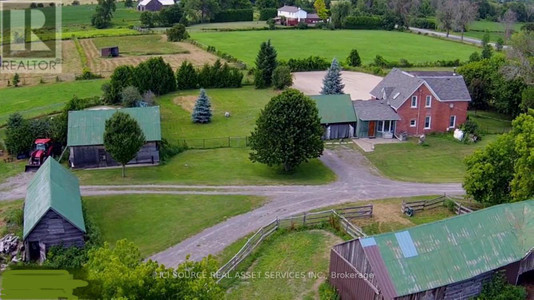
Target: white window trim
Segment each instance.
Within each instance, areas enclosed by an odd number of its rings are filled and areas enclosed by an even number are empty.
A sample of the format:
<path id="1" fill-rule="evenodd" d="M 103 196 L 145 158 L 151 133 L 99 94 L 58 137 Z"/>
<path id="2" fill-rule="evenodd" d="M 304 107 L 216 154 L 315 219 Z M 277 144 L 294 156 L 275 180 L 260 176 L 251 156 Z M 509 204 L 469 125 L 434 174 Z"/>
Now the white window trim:
<path id="1" fill-rule="evenodd" d="M 416 96 L 412 96 L 410 100 L 411 100 L 411 108 L 417 108 L 418 97 Z M 414 103 L 414 99 L 415 101 L 415 105 L 413 105 Z"/>
<path id="2" fill-rule="evenodd" d="M 425 122 L 424 126 L 425 125 L 424 129 L 431 129 L 431 120 L 432 122 L 431 116 L 427 116 L 426 118 L 425 116 Z M 428 124 L 428 128 L 426 125 L 426 119 L 427 117 L 429 121 Z"/>
<path id="3" fill-rule="evenodd" d="M 425 107 L 430 108 L 431 106 L 432 101 L 432 97 L 431 95 L 427 95 L 425 101 Z"/>
<path id="4" fill-rule="evenodd" d="M 412 119 L 411 121 L 410 119 L 410 127 L 416 127 L 417 125 L 417 120 L 416 119 Z M 413 120 L 413 124 L 412 126 L 412 122 Z"/>
<path id="5" fill-rule="evenodd" d="M 449 128 L 455 128 L 456 126 L 456 115 L 451 115 L 449 118 Z M 454 118 L 453 126 L 450 126 L 450 121 L 451 117 L 455 117 Z"/>

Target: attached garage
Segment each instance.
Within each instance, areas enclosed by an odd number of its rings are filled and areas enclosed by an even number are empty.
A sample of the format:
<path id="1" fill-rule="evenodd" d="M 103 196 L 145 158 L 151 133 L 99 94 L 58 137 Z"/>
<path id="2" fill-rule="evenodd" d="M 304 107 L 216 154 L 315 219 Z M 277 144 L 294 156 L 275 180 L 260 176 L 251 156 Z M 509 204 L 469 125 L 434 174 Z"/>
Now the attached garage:
<path id="1" fill-rule="evenodd" d="M 119 109 L 73 111 L 69 112 L 67 145 L 70 150 L 69 160 L 71 168 L 92 168 L 118 166 L 118 164 L 105 149 L 103 139 L 105 128 L 105 123 L 115 112 L 119 111 L 128 114 L 136 120 L 141 128 L 145 136 L 146 143 L 140 150 L 135 158 L 127 164 L 150 164 L 154 165 L 159 164 L 159 143 L 161 140 L 161 124 L 159 107 L 142 107 Z"/>
<path id="2" fill-rule="evenodd" d="M 342 94 L 340 95 L 321 95 L 309 96 L 315 101 L 319 111 L 319 115 L 321 119 L 321 123 L 325 131 L 323 137 L 324 140 L 338 139 L 351 138 L 355 136 L 355 131 L 357 120 L 352 103 L 350 95 L 346 94 Z"/>

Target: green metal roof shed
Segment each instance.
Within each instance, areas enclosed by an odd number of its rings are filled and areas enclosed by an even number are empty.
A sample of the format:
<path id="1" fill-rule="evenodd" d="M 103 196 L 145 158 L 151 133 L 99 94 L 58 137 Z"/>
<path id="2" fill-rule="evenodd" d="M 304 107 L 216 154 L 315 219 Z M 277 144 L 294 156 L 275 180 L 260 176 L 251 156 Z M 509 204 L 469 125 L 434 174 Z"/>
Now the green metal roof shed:
<path id="1" fill-rule="evenodd" d="M 128 114 L 138 122 L 145 136 L 147 142 L 161 141 L 161 122 L 159 105 L 152 107 L 142 107 L 118 109 L 94 110 L 70 111 L 68 119 L 68 129 L 67 146 L 71 147 L 76 146 L 84 146 L 103 145 L 103 137 L 105 129 L 105 121 L 109 119 L 115 112 L 119 111 Z"/>
<path id="2" fill-rule="evenodd" d="M 510 272 L 519 276 L 521 267 L 507 267 L 513 264 L 519 263 L 529 267 L 534 262 L 534 200 L 513 203 L 503 204 L 466 214 L 406 229 L 401 231 L 381 234 L 355 240 L 335 246 L 333 250 L 339 253 L 347 253 L 347 249 L 358 249 L 351 258 L 345 257 L 354 267 L 364 261 L 369 262 L 380 290 L 386 299 L 395 299 L 451 285 L 460 288 L 460 283 L 502 268 L 510 268 Z M 528 256 L 530 261 L 523 262 Z"/>
<path id="3" fill-rule="evenodd" d="M 346 123 L 355 123 L 357 120 L 356 116 L 350 95 L 346 94 L 340 94 L 338 95 L 318 95 L 310 96 L 316 103 L 318 108 L 321 119 L 321 124 Z"/>
<path id="4" fill-rule="evenodd" d="M 78 179 L 71 173 L 52 158 L 48 158 L 43 164 L 36 173 L 28 187 L 24 207 L 24 215 L 23 238 L 25 239 L 38 224 L 45 214 L 52 210 L 81 231 L 86 232 L 82 209 L 81 198 Z"/>

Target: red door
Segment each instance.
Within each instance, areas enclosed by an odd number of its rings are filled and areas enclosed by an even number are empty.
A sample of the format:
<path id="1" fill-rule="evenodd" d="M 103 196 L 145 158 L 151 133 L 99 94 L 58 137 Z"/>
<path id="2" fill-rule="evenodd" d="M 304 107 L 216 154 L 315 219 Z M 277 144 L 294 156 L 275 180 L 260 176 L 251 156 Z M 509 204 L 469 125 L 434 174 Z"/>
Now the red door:
<path id="1" fill-rule="evenodd" d="M 369 121 L 369 125 L 368 136 L 370 138 L 374 138 L 375 136 L 375 127 L 376 121 Z"/>

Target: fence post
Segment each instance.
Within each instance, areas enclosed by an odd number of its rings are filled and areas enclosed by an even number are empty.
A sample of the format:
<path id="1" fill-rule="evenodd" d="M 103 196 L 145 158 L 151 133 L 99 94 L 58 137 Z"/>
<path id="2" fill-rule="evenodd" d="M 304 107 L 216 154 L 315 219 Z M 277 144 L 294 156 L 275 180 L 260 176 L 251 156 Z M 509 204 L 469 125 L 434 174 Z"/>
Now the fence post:
<path id="1" fill-rule="evenodd" d="M 280 221 L 278 217 L 276 217 L 276 228 L 278 229 L 280 225 Z"/>
<path id="2" fill-rule="evenodd" d="M 306 225 L 306 213 L 304 213 L 303 218 L 303 227 L 307 226 Z"/>

